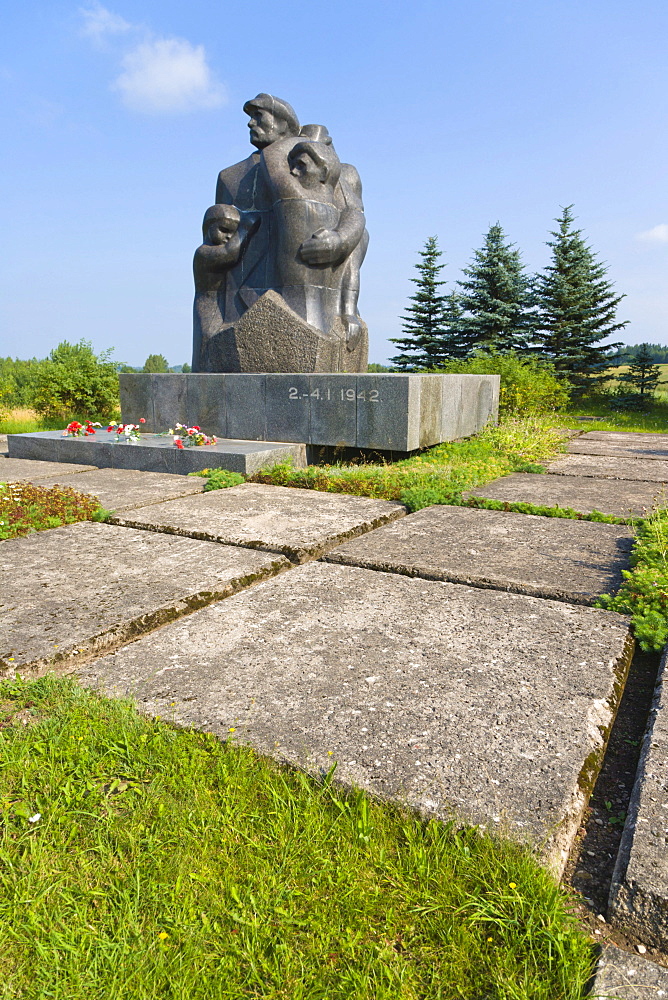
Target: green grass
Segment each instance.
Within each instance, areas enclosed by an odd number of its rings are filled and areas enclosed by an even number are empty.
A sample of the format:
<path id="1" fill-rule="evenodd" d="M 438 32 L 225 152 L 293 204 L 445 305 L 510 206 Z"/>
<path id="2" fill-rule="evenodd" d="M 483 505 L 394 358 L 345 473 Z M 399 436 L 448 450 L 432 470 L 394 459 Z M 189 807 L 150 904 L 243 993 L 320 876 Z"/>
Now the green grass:
<path id="1" fill-rule="evenodd" d="M 461 441 L 442 444 L 402 461 L 391 463 L 367 462 L 310 466 L 304 469 L 296 468 L 290 463 L 280 463 L 249 477 L 248 481 L 403 501 L 412 509 L 411 498 L 426 491 L 444 499 L 429 502 L 455 502 L 463 491 L 516 471 L 543 472 L 543 464 L 563 449 L 566 437 L 557 417 L 527 417 L 523 418 L 507 418 L 497 427 L 491 426 L 475 437 Z M 208 477 L 207 488 L 213 489 L 232 485 L 227 474 L 219 474 L 214 470 L 206 473 Z"/>
<path id="2" fill-rule="evenodd" d="M 568 897 L 522 847 L 432 821 L 427 824 L 396 807 L 378 804 L 359 792 L 345 794 L 332 783 L 332 772 L 318 780 L 280 767 L 245 748 L 140 716 L 129 702 L 101 699 L 66 679 L 49 676 L 36 681 L 0 685 L 0 997 L 64 1000 L 246 1000 L 479 1000 L 579 1000 L 592 966 L 592 948 L 572 915 Z"/>
<path id="3" fill-rule="evenodd" d="M 635 526 L 636 534 L 631 560 L 631 569 L 622 571 L 624 580 L 616 596 L 603 595 L 598 599 L 597 606 L 631 616 L 633 629 L 636 639 L 643 650 L 660 652 L 668 641 L 668 508 L 664 497 L 662 502 L 655 507 L 646 518 L 638 521 Z"/>
<path id="4" fill-rule="evenodd" d="M 10 434 L 29 433 L 46 430 L 64 430 L 68 423 L 73 420 L 77 420 L 83 423 L 88 419 L 87 415 L 75 414 L 62 418 L 41 416 L 29 409 L 14 410 L 4 417 L 0 414 L 0 434 Z"/>
<path id="5" fill-rule="evenodd" d="M 576 427 L 584 432 L 592 430 L 632 432 L 668 433 L 668 404 L 658 401 L 651 412 L 646 414 L 635 412 L 613 412 L 605 402 L 590 402 L 573 408 L 569 413 L 569 426 Z M 592 416 L 597 419 L 590 421 L 578 421 L 573 418 L 578 416 Z"/>

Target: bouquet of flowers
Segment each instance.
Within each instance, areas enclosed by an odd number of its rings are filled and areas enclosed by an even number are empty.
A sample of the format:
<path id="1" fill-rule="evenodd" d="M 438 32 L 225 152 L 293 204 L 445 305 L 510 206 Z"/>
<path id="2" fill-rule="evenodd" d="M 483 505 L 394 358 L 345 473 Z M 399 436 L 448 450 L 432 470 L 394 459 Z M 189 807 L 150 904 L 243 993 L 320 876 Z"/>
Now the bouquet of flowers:
<path id="1" fill-rule="evenodd" d="M 96 433 L 95 428 L 101 426 L 101 424 L 97 422 L 93 423 L 87 420 L 85 424 L 82 424 L 76 421 L 71 421 L 63 432 L 62 436 L 66 436 L 79 437 L 92 435 Z"/>
<path id="2" fill-rule="evenodd" d="M 196 426 L 188 427 L 179 423 L 175 424 L 175 430 L 170 428 L 169 434 L 173 436 L 174 443 L 177 448 L 182 449 L 186 447 L 210 445 L 215 445 L 218 439 L 214 436 L 209 436 L 202 431 L 200 427 Z"/>
<path id="3" fill-rule="evenodd" d="M 135 444 L 139 442 L 140 434 L 140 425 L 146 422 L 145 418 L 141 417 L 138 424 L 129 423 L 125 424 L 118 424 L 114 422 L 110 423 L 107 429 L 107 433 L 114 433 L 114 443 L 125 442 L 129 444 Z"/>

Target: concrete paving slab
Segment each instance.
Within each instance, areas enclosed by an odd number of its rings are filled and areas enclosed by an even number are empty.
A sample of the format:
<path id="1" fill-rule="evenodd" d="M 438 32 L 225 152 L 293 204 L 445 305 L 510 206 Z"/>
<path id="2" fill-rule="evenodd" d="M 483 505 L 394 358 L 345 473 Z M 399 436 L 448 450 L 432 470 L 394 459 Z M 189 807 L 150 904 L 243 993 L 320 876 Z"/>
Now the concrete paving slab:
<path id="1" fill-rule="evenodd" d="M 598 456 L 581 454 L 569 454 L 558 459 L 547 466 L 548 473 L 554 475 L 577 476 L 663 483 L 668 483 L 668 461 L 656 460 L 647 460 L 637 457 Z"/>
<path id="2" fill-rule="evenodd" d="M 633 932 L 644 942 L 666 950 L 668 943 L 668 653 L 664 653 L 646 733 L 643 742 L 638 768 L 611 886 L 609 910 L 609 919 Z"/>
<path id="3" fill-rule="evenodd" d="M 174 715 L 176 722 L 247 743 L 261 751 L 320 773 L 338 762 L 337 777 L 382 797 L 396 799 L 429 815 L 455 817 L 534 842 L 555 869 L 561 870 L 596 775 L 632 649 L 627 619 L 615 614 L 536 598 L 313 561 L 188 617 L 82 668 L 79 679 L 112 695 L 132 695 L 146 713 Z"/>
<path id="4" fill-rule="evenodd" d="M 284 553 L 293 561 L 300 562 L 316 557 L 341 542 L 405 515 L 406 511 L 402 504 L 346 495 L 249 483 L 239 486 L 205 493 L 200 496 L 161 504 L 151 509 L 127 510 L 113 519 L 114 523 Z"/>
<path id="5" fill-rule="evenodd" d="M 597 440 L 609 443 L 630 446 L 637 444 L 641 445 L 646 443 L 651 446 L 661 447 L 668 451 L 668 434 L 664 434 L 647 432 L 615 432 L 595 431 L 588 431 L 580 436 L 580 440 L 592 441 Z"/>
<path id="6" fill-rule="evenodd" d="M 625 526 L 621 526 L 458 507 L 435 505 L 380 528 L 370 534 L 345 543 L 324 557 L 327 561 L 488 588 L 497 589 L 589 605 L 602 593 L 618 589 L 622 581 L 621 570 L 628 568 L 633 532 Z"/>
<path id="7" fill-rule="evenodd" d="M 563 476 L 546 474 L 516 473 L 496 480 L 464 495 L 477 496 L 509 502 L 520 502 L 574 509 L 585 514 L 595 510 L 618 517 L 643 516 L 661 493 L 661 485 L 655 482 L 612 480 L 597 480 L 587 477 Z"/>
<path id="8" fill-rule="evenodd" d="M 87 522 L 83 522 L 0 543 L 0 674 L 37 672 L 55 664 L 65 668 L 75 655 L 89 654 L 133 639 L 140 634 L 290 566 L 287 560 L 279 556 L 194 540 Z"/>
<path id="9" fill-rule="evenodd" d="M 570 442 L 567 449 L 568 453 L 575 454 L 605 456 L 613 458 L 641 459 L 647 461 L 668 461 L 668 451 L 654 447 L 642 448 L 638 446 L 626 447 L 619 445 L 612 445 L 599 441 L 583 442 L 579 438 Z"/>
<path id="10" fill-rule="evenodd" d="M 97 467 L 93 465 L 82 465 L 70 463 L 63 463 L 25 459 L 0 458 L 0 481 L 12 481 L 16 482 L 25 481 L 33 482 L 55 476 L 64 476 L 77 474 L 82 472 L 97 471 Z"/>
<path id="11" fill-rule="evenodd" d="M 609 998 L 617 1000 L 651 1000 L 655 998 L 668 997 L 668 970 L 645 959 L 624 951 L 614 945 L 606 945 L 602 950 L 593 987 L 588 995 L 590 1000 Z"/>
<path id="12" fill-rule="evenodd" d="M 97 497 L 103 507 L 115 511 L 155 504 L 181 497 L 202 493 L 206 480 L 200 477 L 180 476 L 122 469 L 98 468 L 77 475 L 64 475 L 59 472 L 33 480 L 31 477 L 23 477 L 47 487 L 53 485 L 69 486 L 81 492 L 91 494 Z"/>
<path id="13" fill-rule="evenodd" d="M 218 467 L 248 475 L 274 463 L 289 460 L 298 468 L 306 465 L 306 444 L 284 442 L 229 439 L 220 438 L 215 445 L 176 449 L 172 435 L 143 433 L 136 444 L 114 443 L 114 437 L 103 429 L 92 436 L 79 438 L 63 437 L 61 430 L 8 435 L 9 454 L 15 458 L 51 460 L 55 462 L 88 461 L 97 467 L 127 469 L 183 475 L 204 469 Z"/>

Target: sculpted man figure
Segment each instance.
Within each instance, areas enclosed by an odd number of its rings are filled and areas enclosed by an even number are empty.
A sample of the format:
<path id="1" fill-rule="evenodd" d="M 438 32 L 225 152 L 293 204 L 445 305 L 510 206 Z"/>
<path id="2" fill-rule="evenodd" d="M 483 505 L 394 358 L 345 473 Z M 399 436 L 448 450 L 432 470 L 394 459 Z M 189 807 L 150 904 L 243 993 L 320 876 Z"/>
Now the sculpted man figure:
<path id="1" fill-rule="evenodd" d="M 358 172 L 350 165 L 341 163 L 324 126 L 300 126 L 292 106 L 266 93 L 243 105 L 249 121 L 251 143 L 260 151 L 219 174 L 215 206 L 207 210 L 204 223 L 204 244 L 196 251 L 193 371 L 315 371 L 366 371 L 368 347 L 366 326 L 358 315 L 359 271 L 368 245 Z"/>

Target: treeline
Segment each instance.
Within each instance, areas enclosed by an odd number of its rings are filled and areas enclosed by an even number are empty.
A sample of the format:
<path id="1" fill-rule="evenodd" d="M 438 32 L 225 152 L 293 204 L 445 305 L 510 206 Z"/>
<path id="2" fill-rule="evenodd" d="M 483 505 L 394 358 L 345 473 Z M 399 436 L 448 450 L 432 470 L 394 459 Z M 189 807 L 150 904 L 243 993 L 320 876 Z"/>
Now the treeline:
<path id="1" fill-rule="evenodd" d="M 75 345 L 63 340 L 45 359 L 34 358 L 27 360 L 0 357 L 0 413 L 23 408 L 34 410 L 43 417 L 58 418 L 75 415 L 107 419 L 115 413 L 120 405 L 118 374 L 125 372 L 190 372 L 190 365 L 169 366 L 163 355 L 150 354 L 143 367 L 138 368 L 112 361 L 113 348 L 96 355 L 90 342 L 82 340 Z"/>
<path id="2" fill-rule="evenodd" d="M 623 345 L 610 355 L 610 363 L 613 365 L 626 365 L 638 358 L 640 354 L 648 353 L 651 358 L 653 364 L 668 364 L 668 345 L 654 344 L 637 344 L 633 345 Z"/>
<path id="3" fill-rule="evenodd" d="M 552 257 L 542 273 L 527 274 L 519 250 L 509 242 L 499 224 L 492 225 L 482 245 L 449 294 L 444 294 L 440 273 L 444 267 L 436 236 L 429 238 L 420 254 L 421 260 L 416 266 L 419 276 L 411 279 L 418 286 L 402 319 L 403 337 L 391 340 L 401 351 L 390 360 L 395 371 L 437 369 L 446 363 L 471 357 L 478 351 L 507 352 L 532 355 L 550 363 L 558 375 L 565 377 L 575 391 L 590 389 L 604 381 L 614 351 L 622 346 L 620 342 L 601 344 L 625 328 L 628 321 L 617 320 L 617 307 L 625 295 L 617 295 L 606 276 L 607 271 L 575 225 L 571 205 L 556 219 L 558 226 L 547 242 Z"/>

